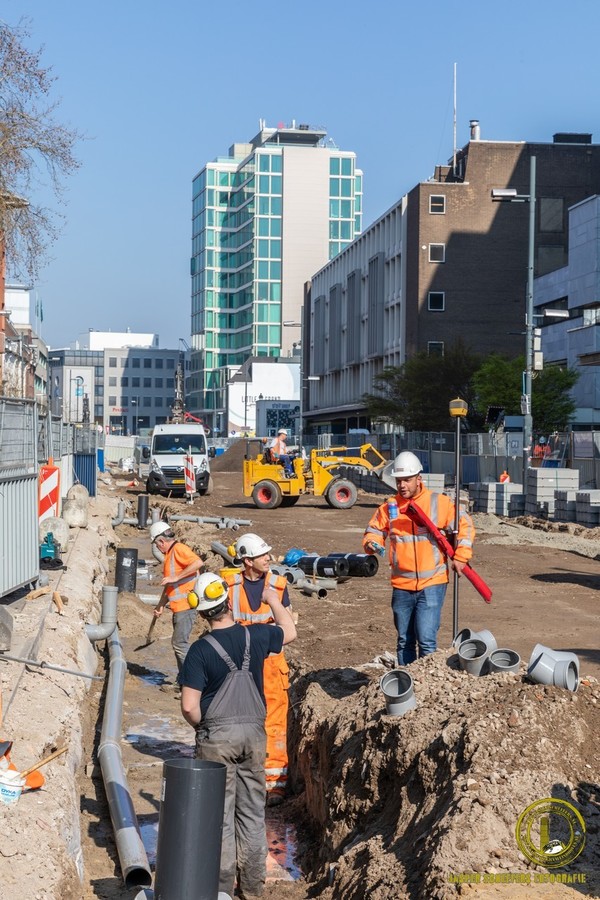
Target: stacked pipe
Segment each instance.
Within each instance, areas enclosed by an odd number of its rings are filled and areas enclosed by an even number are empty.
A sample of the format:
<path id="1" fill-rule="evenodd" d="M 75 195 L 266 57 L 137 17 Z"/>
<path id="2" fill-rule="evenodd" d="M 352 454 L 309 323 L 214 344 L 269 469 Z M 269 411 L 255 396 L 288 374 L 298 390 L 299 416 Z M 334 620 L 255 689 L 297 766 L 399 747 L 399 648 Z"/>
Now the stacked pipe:
<path id="1" fill-rule="evenodd" d="M 371 577 L 377 574 L 379 566 L 379 562 L 376 556 L 368 554 L 352 554 L 330 553 L 327 558 L 339 559 L 344 558 L 349 563 L 349 575 L 357 577 Z"/>
<path id="2" fill-rule="evenodd" d="M 377 573 L 379 564 L 375 556 L 368 554 L 353 554 L 331 553 L 324 557 L 312 556 L 305 556 L 296 561 L 296 567 L 306 573 L 341 578 L 350 576 L 363 577 L 372 577 Z"/>

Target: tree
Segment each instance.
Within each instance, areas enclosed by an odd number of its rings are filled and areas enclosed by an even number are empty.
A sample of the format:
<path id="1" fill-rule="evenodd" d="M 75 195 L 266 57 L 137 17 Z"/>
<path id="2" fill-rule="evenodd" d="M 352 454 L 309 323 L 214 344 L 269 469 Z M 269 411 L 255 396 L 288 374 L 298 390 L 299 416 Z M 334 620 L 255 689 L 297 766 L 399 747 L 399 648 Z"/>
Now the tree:
<path id="1" fill-rule="evenodd" d="M 79 164 L 74 155 L 74 146 L 79 137 L 78 133 L 56 122 L 55 117 L 59 102 L 49 100 L 54 80 L 50 69 L 41 66 L 41 51 L 29 51 L 25 45 L 30 33 L 23 20 L 14 28 L 0 21 L 0 233 L 9 265 L 16 275 L 23 271 L 32 278 L 37 272 L 47 247 L 59 234 L 60 217 L 57 213 L 33 202 L 34 191 L 46 185 L 45 175 L 55 199 L 62 201 L 62 178 L 75 172 Z"/>
<path id="2" fill-rule="evenodd" d="M 418 353 L 400 367 L 387 367 L 374 378 L 373 387 L 381 393 L 375 394 L 364 394 L 363 399 L 371 417 L 386 420 L 409 430 L 432 431 L 444 431 L 450 429 L 449 402 L 459 396 L 468 403 L 470 412 L 469 424 L 473 426 L 477 421 L 477 415 L 473 408 L 473 396 L 472 379 L 481 362 L 481 357 L 471 352 L 462 341 L 458 340 L 443 356 L 430 356 L 424 351 Z"/>
<path id="3" fill-rule="evenodd" d="M 539 433 L 565 429 L 572 417 L 576 407 L 570 393 L 580 376 L 576 370 L 565 367 L 550 365 L 535 374 L 532 383 L 532 414 L 534 430 Z M 488 406 L 502 406 L 507 415 L 521 415 L 522 378 L 525 365 L 525 361 L 523 356 L 510 360 L 496 354 L 487 358 L 475 375 L 473 380 L 476 394 L 476 404 L 480 413 L 485 415 Z"/>

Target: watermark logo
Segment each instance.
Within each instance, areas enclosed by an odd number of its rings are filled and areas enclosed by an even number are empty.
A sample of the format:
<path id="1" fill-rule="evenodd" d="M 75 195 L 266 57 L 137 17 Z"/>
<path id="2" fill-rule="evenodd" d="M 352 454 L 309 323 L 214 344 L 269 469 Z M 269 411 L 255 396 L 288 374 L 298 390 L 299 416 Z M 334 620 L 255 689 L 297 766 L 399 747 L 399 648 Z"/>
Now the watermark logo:
<path id="1" fill-rule="evenodd" d="M 577 809 L 569 802 L 553 798 L 546 798 L 529 805 L 519 816 L 516 827 L 516 841 L 523 854 L 534 864 L 550 868 L 560 868 L 573 862 L 585 847 L 585 823 Z"/>

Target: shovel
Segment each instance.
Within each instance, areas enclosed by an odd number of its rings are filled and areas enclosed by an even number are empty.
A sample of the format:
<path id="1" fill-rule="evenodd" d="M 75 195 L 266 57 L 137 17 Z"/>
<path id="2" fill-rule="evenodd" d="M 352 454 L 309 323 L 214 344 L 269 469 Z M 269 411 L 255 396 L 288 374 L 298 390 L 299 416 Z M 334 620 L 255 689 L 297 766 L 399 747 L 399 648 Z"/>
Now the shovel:
<path id="1" fill-rule="evenodd" d="M 145 642 L 134 649 L 136 652 L 152 644 L 154 639 L 152 636 L 154 628 L 157 621 L 157 617 L 153 617 L 149 627 Z"/>
<path id="2" fill-rule="evenodd" d="M 29 775 L 59 756 L 66 752 L 69 747 L 65 746 L 55 751 L 37 763 L 20 773 L 21 777 L 25 778 Z"/>

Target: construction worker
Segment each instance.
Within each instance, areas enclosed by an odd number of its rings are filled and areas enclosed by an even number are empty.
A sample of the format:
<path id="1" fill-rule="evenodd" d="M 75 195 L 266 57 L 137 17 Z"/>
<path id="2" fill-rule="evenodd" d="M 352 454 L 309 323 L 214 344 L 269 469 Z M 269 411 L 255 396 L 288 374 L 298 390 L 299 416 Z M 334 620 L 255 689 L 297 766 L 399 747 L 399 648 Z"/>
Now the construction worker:
<path id="1" fill-rule="evenodd" d="M 551 454 L 551 450 L 544 436 L 540 436 L 538 440 L 534 447 L 533 452 L 533 457 L 542 459 L 549 456 Z"/>
<path id="2" fill-rule="evenodd" d="M 404 511 L 410 501 L 420 507 L 439 529 L 454 531 L 455 507 L 446 495 L 432 492 L 425 487 L 421 478 L 422 466 L 416 454 L 406 451 L 395 457 L 391 474 L 396 478 L 397 494 L 380 506 L 370 520 L 363 538 L 365 552 L 383 554 L 386 538 L 390 538 L 389 558 L 391 567 L 392 597 L 392 611 L 398 635 L 397 652 L 399 665 L 406 665 L 412 662 L 419 656 L 427 655 L 437 650 L 437 634 L 448 581 L 448 569 L 452 568 L 460 575 L 472 554 L 474 530 L 471 518 L 461 508 L 455 544 L 455 555 L 451 560 L 444 557 L 435 541 L 425 528 L 417 525 Z"/>
<path id="3" fill-rule="evenodd" d="M 176 540 L 175 535 L 166 522 L 160 521 L 151 525 L 150 532 L 151 541 L 164 556 L 162 585 L 163 591 L 154 612 L 155 617 L 161 616 L 167 604 L 173 615 L 173 633 L 171 642 L 179 672 L 189 648 L 189 640 L 196 616 L 196 610 L 190 607 L 187 594 L 193 589 L 195 578 L 204 565 L 203 561 L 186 545 Z M 180 696 L 179 685 L 175 682 L 166 682 L 162 687 L 168 690 L 173 690 L 176 698 Z"/>
<path id="4" fill-rule="evenodd" d="M 184 663 L 180 678 L 182 686 L 181 710 L 186 721 L 196 729 L 196 758 L 226 764 L 226 780 L 219 891 L 233 897 L 237 872 L 239 897 L 261 896 L 266 877 L 265 779 L 264 770 L 266 747 L 265 724 L 265 700 L 263 690 L 263 668 L 270 654 L 280 654 L 283 646 L 296 638 L 296 629 L 290 614 L 282 607 L 277 591 L 268 586 L 263 592 L 262 600 L 269 609 L 272 625 L 258 624 L 251 628 L 244 628 L 234 622 L 227 586 L 219 576 L 209 573 L 198 575 L 195 586 L 199 614 L 208 621 L 211 631 L 193 643 Z"/>
<path id="5" fill-rule="evenodd" d="M 242 566 L 242 572 L 224 575 L 228 586 L 234 620 L 243 625 L 272 622 L 273 618 L 265 595 L 271 588 L 275 589 L 283 606 L 291 613 L 286 577 L 273 575 L 269 570 L 271 546 L 256 534 L 248 533 L 237 540 L 229 550 L 237 565 Z M 265 660 L 264 677 L 264 689 L 267 711 L 266 722 L 267 744 L 266 774 L 267 806 L 279 805 L 284 799 L 288 776 L 287 732 L 289 677 L 289 668 L 283 652 Z"/>
<path id="6" fill-rule="evenodd" d="M 277 436 L 270 447 L 271 455 L 273 459 L 283 465 L 285 474 L 289 478 L 296 477 L 293 468 L 290 455 L 288 453 L 286 440 L 288 433 L 285 428 L 280 428 L 277 433 Z"/>

